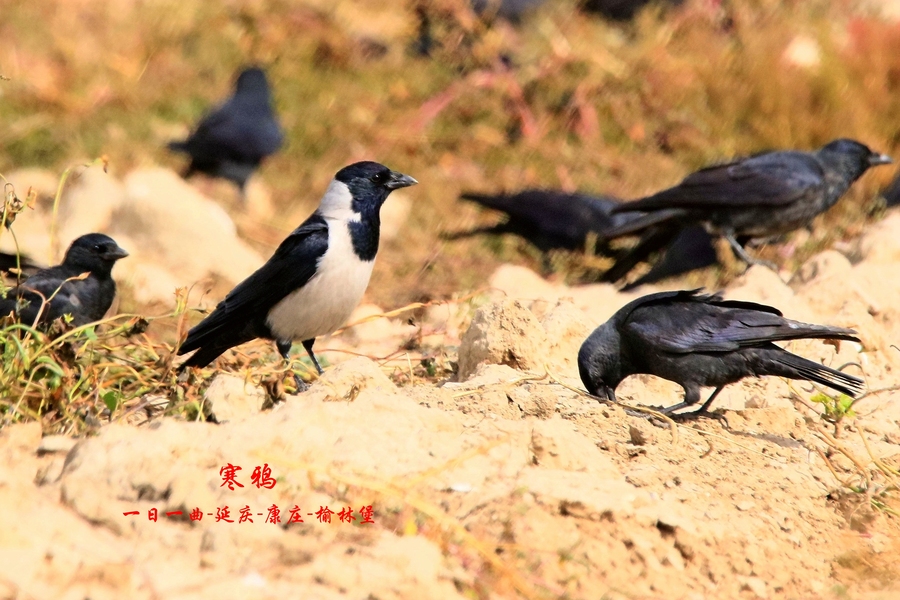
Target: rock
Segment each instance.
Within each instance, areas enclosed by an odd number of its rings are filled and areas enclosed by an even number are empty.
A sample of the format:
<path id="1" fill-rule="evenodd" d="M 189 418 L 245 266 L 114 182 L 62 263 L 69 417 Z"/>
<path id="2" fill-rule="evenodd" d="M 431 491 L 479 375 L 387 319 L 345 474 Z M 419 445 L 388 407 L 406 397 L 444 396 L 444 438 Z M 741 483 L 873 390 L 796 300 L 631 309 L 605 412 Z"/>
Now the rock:
<path id="1" fill-rule="evenodd" d="M 258 220 L 266 220 L 272 217 L 275 211 L 270 187 L 259 177 L 255 175 L 249 178 L 245 187 L 244 194 L 244 201 L 246 213 L 251 217 Z M 238 202 L 242 202 L 239 198 Z"/>
<path id="2" fill-rule="evenodd" d="M 126 199 L 115 213 L 111 235 L 124 234 L 134 240 L 136 246 L 130 250 L 135 259 L 123 263 L 120 275 L 138 278 L 126 263 L 155 263 L 164 267 L 183 285 L 189 285 L 211 276 L 217 276 L 233 284 L 243 279 L 262 264 L 263 259 L 237 236 L 235 225 L 225 211 L 216 203 L 203 196 L 170 170 L 158 168 L 133 171 L 125 179 Z M 169 290 L 160 296 L 160 301 L 169 301 L 173 290 Z"/>
<path id="3" fill-rule="evenodd" d="M 130 255 L 127 260 L 121 262 L 117 265 L 115 274 L 117 281 L 128 287 L 132 297 L 138 304 L 147 305 L 158 303 L 171 307 L 177 289 L 184 286 L 186 282 L 178 279 L 167 269 L 155 262 Z M 138 247 L 117 239 L 120 246 Z"/>
<path id="4" fill-rule="evenodd" d="M 804 263 L 793 276 L 790 282 L 794 288 L 801 284 L 806 284 L 814 280 L 831 281 L 847 276 L 853 268 L 847 257 L 835 250 L 826 250 L 814 256 Z"/>
<path id="5" fill-rule="evenodd" d="M 466 381 L 483 363 L 504 364 L 520 370 L 542 370 L 547 341 L 544 330 L 537 321 L 532 313 L 517 300 L 507 300 L 489 304 L 478 309 L 468 329 L 463 336 L 459 352 L 459 381 Z"/>
<path id="6" fill-rule="evenodd" d="M 529 416 L 541 419 L 549 419 L 555 415 L 558 399 L 558 390 L 546 385 L 532 384 L 524 384 L 510 389 L 505 393 L 506 399 L 512 403 L 518 410 L 520 416 Z"/>
<path id="7" fill-rule="evenodd" d="M 816 315 L 805 301 L 796 297 L 793 290 L 772 270 L 760 265 L 754 265 L 736 281 L 734 285 L 723 294 L 726 299 L 756 302 L 774 306 L 783 312 L 786 317 L 799 320 L 816 321 Z"/>
<path id="8" fill-rule="evenodd" d="M 38 455 L 57 453 L 68 453 L 77 443 L 76 439 L 63 435 L 49 435 L 42 438 L 38 446 L 37 451 Z"/>
<path id="9" fill-rule="evenodd" d="M 521 296 L 523 290 L 527 290 L 527 298 L 539 298 L 554 302 L 560 298 L 561 291 L 555 286 L 543 279 L 540 275 L 525 267 L 516 265 L 504 264 L 497 268 L 490 278 L 489 283 L 490 288 L 503 292 L 510 298 Z"/>
<path id="10" fill-rule="evenodd" d="M 557 417 L 546 420 L 539 420 L 532 423 L 531 451 L 533 464 L 552 469 L 562 469 L 570 471 L 582 471 L 601 472 L 606 476 L 613 477 L 618 474 L 618 469 L 600 451 L 593 442 L 576 430 L 571 422 Z"/>
<path id="11" fill-rule="evenodd" d="M 112 215 L 121 205 L 125 197 L 124 187 L 120 182 L 103 170 L 102 166 L 92 166 L 77 172 L 69 179 L 60 202 L 59 219 L 59 229 L 60 251 L 63 252 L 74 239 L 87 233 L 96 232 L 106 232 L 110 230 Z"/>
<path id="12" fill-rule="evenodd" d="M 326 370 L 324 374 L 317 379 L 304 396 L 322 401 L 352 401 L 364 390 L 378 390 L 384 392 L 394 392 L 396 388 L 392 381 L 385 375 L 374 361 L 365 357 L 356 357 Z"/>
<path id="13" fill-rule="evenodd" d="M 225 373 L 218 373 L 208 387 L 204 395 L 204 400 L 218 423 L 238 421 L 260 412 L 267 398 L 264 390 L 251 384 L 240 377 Z"/>
<path id="14" fill-rule="evenodd" d="M 595 329 L 595 324 L 580 310 L 570 301 L 560 301 L 548 311 L 540 323 L 545 330 L 548 343 L 546 350 L 547 362 L 552 366 L 560 369 L 560 375 L 578 375 L 577 360 L 578 351 L 586 338 Z"/>
<path id="15" fill-rule="evenodd" d="M 866 262 L 885 264 L 897 264 L 900 260 L 900 212 L 892 211 L 881 221 L 868 226 L 860 244 L 860 250 Z"/>
<path id="16" fill-rule="evenodd" d="M 624 480 L 620 475 L 615 478 L 602 478 L 593 473 L 570 472 L 563 470 L 540 469 L 532 468 L 524 470 L 519 478 L 519 484 L 537 497 L 539 502 L 553 506 L 563 515 L 598 521 L 602 519 L 616 520 L 633 514 L 639 499 L 648 496 Z"/>

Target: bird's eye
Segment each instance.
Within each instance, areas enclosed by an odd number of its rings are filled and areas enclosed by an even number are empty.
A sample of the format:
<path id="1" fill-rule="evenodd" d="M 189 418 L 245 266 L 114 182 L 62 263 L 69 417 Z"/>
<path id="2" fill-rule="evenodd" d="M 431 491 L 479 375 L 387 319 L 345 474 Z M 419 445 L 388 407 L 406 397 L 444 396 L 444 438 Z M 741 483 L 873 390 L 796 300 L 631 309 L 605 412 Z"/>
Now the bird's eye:
<path id="1" fill-rule="evenodd" d="M 387 182 L 389 178 L 389 173 L 384 171 L 383 171 L 376 174 L 371 177 L 371 181 L 377 184 L 383 184 Z"/>
<path id="2" fill-rule="evenodd" d="M 104 251 L 104 247 L 100 244 L 96 244 L 93 248 L 94 251 L 98 252 L 102 252 Z"/>

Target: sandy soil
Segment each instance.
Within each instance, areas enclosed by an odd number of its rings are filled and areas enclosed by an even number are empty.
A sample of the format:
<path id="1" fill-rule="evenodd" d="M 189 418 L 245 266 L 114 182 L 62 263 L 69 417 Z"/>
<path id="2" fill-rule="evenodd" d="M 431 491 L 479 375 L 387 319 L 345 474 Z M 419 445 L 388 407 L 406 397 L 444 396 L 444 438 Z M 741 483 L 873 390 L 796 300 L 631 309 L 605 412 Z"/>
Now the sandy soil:
<path id="1" fill-rule="evenodd" d="M 140 414 L 81 441 L 42 435 L 39 423 L 23 424 L 0 429 L 0 506 L 6 524 L 0 532 L 0 597 L 17 598 L 529 598 L 892 598 L 900 595 L 896 557 L 900 544 L 896 489 L 883 494 L 887 480 L 874 461 L 896 471 L 900 462 L 900 405 L 897 401 L 899 310 L 900 215 L 876 224 L 853 252 L 856 264 L 833 250 L 813 258 L 788 284 L 771 271 L 755 267 L 725 292 L 729 297 L 772 303 L 793 318 L 857 327 L 864 344 L 792 343 L 791 350 L 833 365 L 858 362 L 871 391 L 837 428 L 821 420 L 811 386 L 770 378 L 731 385 L 716 403 L 726 417 L 670 429 L 597 402 L 563 386 L 580 387 L 573 357 L 585 335 L 632 297 L 603 285 L 564 289 L 520 267 L 504 266 L 493 276 L 491 293 L 462 303 L 431 307 L 411 326 L 405 316 L 370 321 L 322 343 L 334 366 L 307 392 L 260 411 L 266 394 L 237 375 L 219 376 L 207 396 L 222 424 L 192 423 Z M 377 362 L 336 350 L 383 357 L 413 337 L 444 364 L 458 364 L 458 375 L 434 385 L 410 374 L 412 361 Z M 679 400 L 679 389 L 650 377 L 632 377 L 619 390 L 625 404 L 666 405 Z M 256 466 L 271 468 L 272 488 L 253 485 Z M 222 467 L 241 466 L 234 491 L 223 485 Z M 334 511 L 331 524 L 320 522 L 315 513 L 325 506 Z M 266 523 L 271 506 L 279 508 L 281 523 Z M 227 506 L 233 523 L 217 520 L 217 511 Z M 339 511 L 350 508 L 354 522 L 340 522 Z M 367 506 L 372 506 L 372 523 L 361 523 Z M 288 523 L 294 506 L 304 522 Z M 245 506 L 253 521 L 238 522 Z M 379 311 L 368 305 L 357 316 Z"/>

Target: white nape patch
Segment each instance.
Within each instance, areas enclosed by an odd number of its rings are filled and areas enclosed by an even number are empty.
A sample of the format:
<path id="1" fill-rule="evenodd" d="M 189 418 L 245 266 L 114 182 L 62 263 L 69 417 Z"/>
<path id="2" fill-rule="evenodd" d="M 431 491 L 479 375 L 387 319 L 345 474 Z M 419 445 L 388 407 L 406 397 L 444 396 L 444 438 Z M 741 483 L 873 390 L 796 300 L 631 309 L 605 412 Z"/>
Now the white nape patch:
<path id="1" fill-rule="evenodd" d="M 301 288 L 286 297 L 269 312 L 267 324 L 277 339 L 301 341 L 332 333 L 345 323 L 362 298 L 369 281 L 374 261 L 361 261 L 354 251 L 347 222 L 351 220 L 359 221 L 360 216 L 350 208 L 350 193 L 345 184 L 334 181 L 329 187 L 317 212 L 326 220 L 328 227 L 328 249 L 318 262 L 316 274 Z"/>
<path id="2" fill-rule="evenodd" d="M 352 210 L 352 195 L 346 184 L 337 180 L 332 180 L 323 197 L 317 210 L 320 215 L 327 219 L 334 219 L 344 221 L 360 221 L 360 215 Z"/>

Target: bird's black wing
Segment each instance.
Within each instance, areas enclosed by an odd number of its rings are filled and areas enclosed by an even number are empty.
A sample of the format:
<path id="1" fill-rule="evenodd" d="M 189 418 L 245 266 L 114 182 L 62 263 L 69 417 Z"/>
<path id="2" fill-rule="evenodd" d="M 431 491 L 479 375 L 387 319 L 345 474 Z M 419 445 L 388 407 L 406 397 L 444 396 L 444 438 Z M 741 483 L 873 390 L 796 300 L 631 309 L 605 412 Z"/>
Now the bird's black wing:
<path id="1" fill-rule="evenodd" d="M 611 197 L 576 194 L 553 190 L 530 189 L 513 194 L 490 195 L 471 193 L 462 193 L 461 198 L 475 202 L 485 207 L 507 213 L 510 217 L 510 224 L 517 223 L 537 234 L 551 238 L 574 248 L 582 246 L 588 233 L 593 232 L 599 233 L 609 228 L 622 217 L 615 219 L 610 216 L 611 210 L 621 202 Z"/>
<path id="2" fill-rule="evenodd" d="M 821 166 L 813 156 L 799 152 L 780 152 L 761 155 L 703 169 L 688 176 L 678 185 L 648 197 L 624 204 L 615 212 L 650 211 L 669 209 L 705 209 L 747 207 L 770 207 L 781 206 L 825 192 L 824 173 Z"/>
<path id="3" fill-rule="evenodd" d="M 699 352 L 726 352 L 775 341 L 809 338 L 844 339 L 856 341 L 855 332 L 849 329 L 801 323 L 783 318 L 776 308 L 749 302 L 723 300 L 717 296 L 700 296 L 696 294 L 689 298 L 683 297 L 658 306 L 633 311 L 627 325 L 628 330 L 646 340 L 651 340 L 654 346 L 662 351 L 680 354 Z"/>
<path id="4" fill-rule="evenodd" d="M 29 325 L 33 324 L 45 301 L 50 301 L 50 306 L 42 312 L 40 321 L 45 322 L 66 314 L 77 316 L 83 309 L 83 301 L 78 297 L 79 281 L 69 279 L 76 278 L 82 275 L 61 265 L 42 270 L 30 277 L 17 288 L 10 291 L 1 306 L 4 315 L 15 307 L 20 321 Z"/>
<path id="5" fill-rule="evenodd" d="M 259 269 L 237 286 L 219 303 L 214 311 L 190 331 L 187 338 L 178 350 L 180 355 L 209 344 L 222 348 L 219 354 L 229 347 L 248 341 L 263 334 L 260 330 L 270 309 L 292 292 L 304 285 L 315 275 L 318 261 L 328 248 L 328 224 L 318 214 L 314 214 L 283 241 L 271 258 Z"/>

